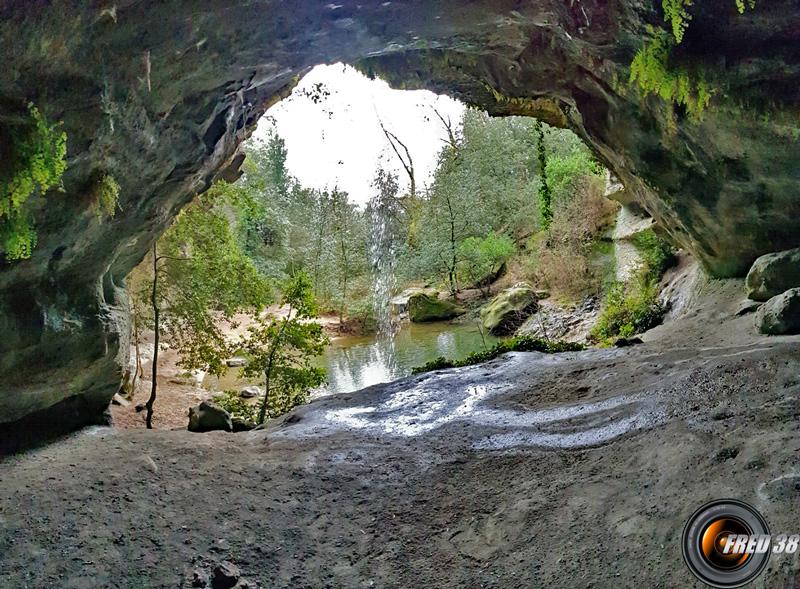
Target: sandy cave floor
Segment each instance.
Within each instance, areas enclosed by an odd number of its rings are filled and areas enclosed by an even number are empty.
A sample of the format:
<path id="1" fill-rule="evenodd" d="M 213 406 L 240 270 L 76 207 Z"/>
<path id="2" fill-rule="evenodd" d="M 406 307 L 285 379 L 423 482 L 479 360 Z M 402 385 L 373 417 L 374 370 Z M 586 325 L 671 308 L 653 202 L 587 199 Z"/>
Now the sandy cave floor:
<path id="1" fill-rule="evenodd" d="M 235 563 L 247 579 L 264 587 L 443 587 L 698 587 L 681 561 L 679 539 L 686 518 L 706 500 L 730 496 L 750 502 L 764 514 L 772 530 L 800 533 L 800 338 L 761 338 L 753 333 L 751 316 L 735 317 L 740 282 L 712 282 L 687 316 L 648 333 L 642 346 L 556 355 L 512 354 L 484 365 L 430 374 L 316 401 L 262 432 L 194 434 L 181 431 L 92 428 L 0 463 L 0 587 L 190 587 L 193 573 L 225 560 Z M 800 587 L 798 556 L 774 556 L 755 587 Z"/>

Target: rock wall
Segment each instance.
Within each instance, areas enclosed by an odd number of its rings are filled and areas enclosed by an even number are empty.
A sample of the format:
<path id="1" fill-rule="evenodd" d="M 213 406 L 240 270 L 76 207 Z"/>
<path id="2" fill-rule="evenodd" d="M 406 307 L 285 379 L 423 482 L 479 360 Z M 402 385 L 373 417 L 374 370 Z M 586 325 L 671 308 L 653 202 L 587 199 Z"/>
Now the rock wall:
<path id="1" fill-rule="evenodd" d="M 449 94 L 498 114 L 536 115 L 551 123 L 572 127 L 626 186 L 627 191 L 680 243 L 717 275 L 739 275 L 759 253 L 800 245 L 795 220 L 800 212 L 797 139 L 800 98 L 800 18 L 795 1 L 775 0 L 739 16 L 732 0 L 705 0 L 693 8 L 694 17 L 677 57 L 704 66 L 716 91 L 713 106 L 701 121 L 692 121 L 654 97 L 643 99 L 625 84 L 633 54 L 647 37 L 648 25 L 663 26 L 660 3 L 595 0 L 494 0 L 419 2 L 385 1 L 172 0 L 0 1 L 0 144 L 6 143 L 31 100 L 51 119 L 63 121 L 68 137 L 68 164 L 63 190 L 39 200 L 34 213 L 40 240 L 30 260 L 0 266 L 0 425 L 26 418 L 25 430 L 68 428 L 97 421 L 118 383 L 127 352 L 125 278 L 181 207 L 219 175 L 235 177 L 241 160 L 236 149 L 268 107 L 289 92 L 298 79 L 314 64 L 346 61 L 406 88 L 424 87 Z M 98 222 L 91 199 L 92 183 L 100 174 L 112 174 L 121 187 L 120 210 L 112 220 Z M 8 439 L 19 435 L 5 426 Z"/>

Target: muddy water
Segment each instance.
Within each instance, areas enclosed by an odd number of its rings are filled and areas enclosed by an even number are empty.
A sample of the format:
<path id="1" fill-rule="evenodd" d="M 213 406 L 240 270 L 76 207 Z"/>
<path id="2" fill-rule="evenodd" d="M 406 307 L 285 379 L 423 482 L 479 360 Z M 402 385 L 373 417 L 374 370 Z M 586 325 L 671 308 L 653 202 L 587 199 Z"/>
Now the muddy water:
<path id="1" fill-rule="evenodd" d="M 423 324 L 406 324 L 397 333 L 392 341 L 373 336 L 347 336 L 334 339 L 323 356 L 319 358 L 317 365 L 326 369 L 328 383 L 313 393 L 312 398 L 331 394 L 351 392 L 376 384 L 389 382 L 409 375 L 414 367 L 424 364 L 440 356 L 451 359 L 460 358 L 493 345 L 499 339 L 486 334 L 482 337 L 476 324 L 453 324 L 446 322 Z M 205 387 L 214 390 L 236 389 L 249 384 L 259 384 L 254 380 L 239 379 L 238 369 L 232 369 L 220 379 L 209 376 L 204 383 Z"/>

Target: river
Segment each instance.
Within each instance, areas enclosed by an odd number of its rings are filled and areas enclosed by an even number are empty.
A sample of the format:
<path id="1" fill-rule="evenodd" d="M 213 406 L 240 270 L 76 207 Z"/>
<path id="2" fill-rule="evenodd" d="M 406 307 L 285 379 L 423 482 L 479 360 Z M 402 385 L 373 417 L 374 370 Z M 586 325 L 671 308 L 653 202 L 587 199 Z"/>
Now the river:
<path id="1" fill-rule="evenodd" d="M 484 350 L 484 344 L 489 348 L 499 339 L 484 333 L 483 339 L 476 324 L 436 322 L 422 324 L 406 323 L 396 334 L 392 342 L 373 335 L 365 336 L 345 336 L 334 338 L 316 365 L 326 369 L 328 383 L 312 393 L 312 398 L 333 394 L 350 392 L 379 383 L 389 382 L 410 375 L 412 369 L 440 356 L 451 359 L 461 358 L 473 352 Z M 209 376 L 204 383 L 206 387 L 215 390 L 236 389 L 249 384 L 258 384 L 257 380 L 243 380 L 238 377 L 238 369 L 231 369 L 225 376 L 218 378 Z"/>

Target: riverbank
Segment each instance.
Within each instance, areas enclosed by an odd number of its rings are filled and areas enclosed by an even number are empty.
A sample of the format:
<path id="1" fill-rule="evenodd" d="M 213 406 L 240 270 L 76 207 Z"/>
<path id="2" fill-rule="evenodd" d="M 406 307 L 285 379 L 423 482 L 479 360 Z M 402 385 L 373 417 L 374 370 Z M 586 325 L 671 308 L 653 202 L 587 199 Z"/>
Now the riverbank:
<path id="1" fill-rule="evenodd" d="M 1 463 L 0 585 L 9 587 L 190 586 L 194 576 L 225 560 L 235 563 L 247 579 L 274 588 L 306 586 L 456 588 L 465 587 L 687 587 L 694 582 L 681 560 L 679 539 L 684 522 L 702 502 L 729 495 L 753 503 L 774 529 L 791 531 L 798 521 L 796 455 L 800 448 L 796 415 L 800 409 L 798 337 L 770 338 L 755 335 L 751 316 L 737 316 L 741 282 L 712 280 L 675 321 L 646 333 L 640 346 L 552 355 L 514 354 L 480 366 L 435 373 L 319 400 L 292 412 L 264 432 L 199 434 L 95 428 Z M 756 587 L 793 586 L 799 567 L 795 557 L 774 557 Z M 586 545 L 587 530 L 604 542 Z M 89 534 L 82 524 L 89 518 L 93 523 Z"/>

